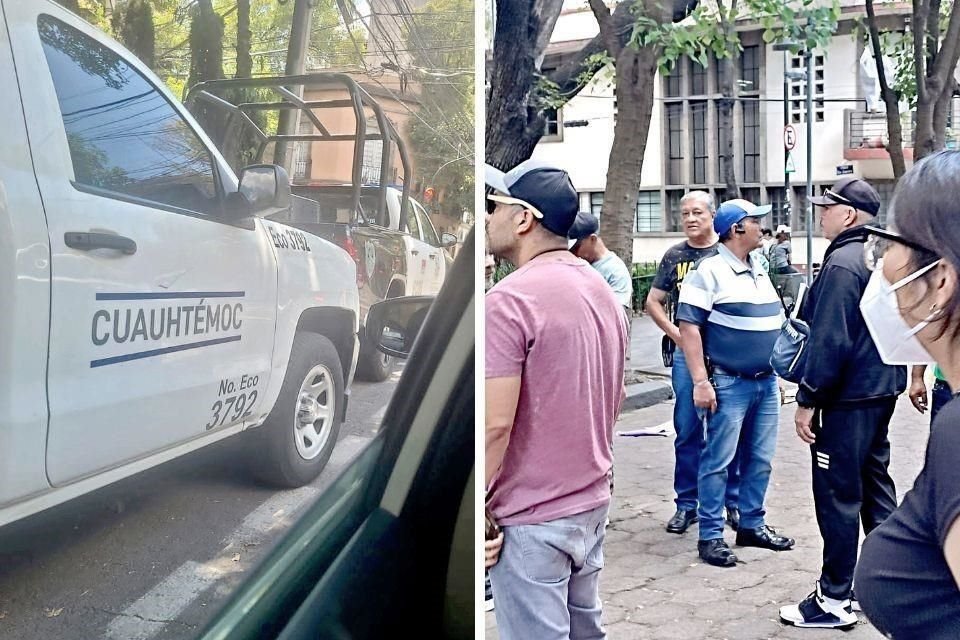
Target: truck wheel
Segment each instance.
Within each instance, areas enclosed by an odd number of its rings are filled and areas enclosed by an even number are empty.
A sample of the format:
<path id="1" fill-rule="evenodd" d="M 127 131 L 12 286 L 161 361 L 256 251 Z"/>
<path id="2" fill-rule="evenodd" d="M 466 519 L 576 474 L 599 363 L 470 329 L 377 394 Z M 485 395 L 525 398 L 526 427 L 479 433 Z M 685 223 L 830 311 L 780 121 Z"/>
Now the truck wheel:
<path id="1" fill-rule="evenodd" d="M 340 359 L 334 345 L 324 336 L 306 332 L 296 334 L 283 384 L 276 403 L 263 425 L 255 430 L 253 454 L 259 476 L 272 484 L 287 487 L 303 486 L 316 478 L 328 462 L 338 438 L 344 382 Z"/>
<path id="2" fill-rule="evenodd" d="M 362 339 L 357 368 L 356 377 L 361 380 L 373 382 L 382 382 L 389 378 L 396 366 L 396 358 L 387 355 L 379 351 L 376 346 L 369 343 L 366 339 Z"/>

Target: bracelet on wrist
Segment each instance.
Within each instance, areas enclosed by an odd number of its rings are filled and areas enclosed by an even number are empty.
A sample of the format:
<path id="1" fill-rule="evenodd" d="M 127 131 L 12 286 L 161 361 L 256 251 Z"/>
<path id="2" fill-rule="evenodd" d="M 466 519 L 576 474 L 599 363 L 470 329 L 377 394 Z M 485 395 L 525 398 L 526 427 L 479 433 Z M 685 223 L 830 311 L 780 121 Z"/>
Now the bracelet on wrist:
<path id="1" fill-rule="evenodd" d="M 694 383 L 694 386 L 699 386 L 705 384 L 709 384 L 709 379 L 705 379 Z"/>

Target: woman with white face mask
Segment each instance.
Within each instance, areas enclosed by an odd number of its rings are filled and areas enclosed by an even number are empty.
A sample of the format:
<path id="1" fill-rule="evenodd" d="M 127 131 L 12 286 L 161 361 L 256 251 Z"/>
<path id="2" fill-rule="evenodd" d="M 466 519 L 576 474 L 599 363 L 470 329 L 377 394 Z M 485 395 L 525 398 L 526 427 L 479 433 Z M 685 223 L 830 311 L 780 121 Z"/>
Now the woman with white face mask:
<path id="1" fill-rule="evenodd" d="M 900 180 L 892 202 L 897 226 L 889 231 L 868 228 L 871 238 L 865 247 L 866 265 L 874 271 L 861 301 L 861 310 L 882 359 L 889 364 L 922 364 L 938 362 L 952 390 L 960 388 L 960 190 L 960 152 L 942 152 L 922 160 Z M 960 403 L 954 398 L 940 411 L 932 427 L 924 468 L 896 511 L 865 539 L 855 577 L 855 587 L 862 609 L 876 628 L 891 638 L 960 639 L 960 455 Z"/>

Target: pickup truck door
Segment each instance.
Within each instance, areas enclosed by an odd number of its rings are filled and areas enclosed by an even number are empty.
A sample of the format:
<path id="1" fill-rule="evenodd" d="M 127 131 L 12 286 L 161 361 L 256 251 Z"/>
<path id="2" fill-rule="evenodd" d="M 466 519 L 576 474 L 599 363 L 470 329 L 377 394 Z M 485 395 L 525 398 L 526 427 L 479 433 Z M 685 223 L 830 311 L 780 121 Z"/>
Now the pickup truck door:
<path id="1" fill-rule="evenodd" d="M 427 213 L 418 202 L 412 201 L 419 228 L 428 252 L 428 260 L 425 274 L 424 295 L 437 295 L 444 283 L 446 268 L 446 258 L 440 246 L 440 239 Z"/>
<path id="2" fill-rule="evenodd" d="M 236 180 L 195 122 L 138 60 L 90 26 L 51 4 L 12 2 L 3 6 L 11 23 L 12 46 L 20 87 L 37 179 L 47 219 L 51 257 L 51 309 L 48 375 L 49 431 L 47 443 L 47 471 L 51 484 L 59 485 L 237 424 L 261 401 L 270 365 L 276 314 L 276 258 L 259 221 L 247 221 L 246 228 L 224 222 L 224 182 Z"/>
<path id="3" fill-rule="evenodd" d="M 49 252 L 46 223 L 32 165 L 28 139 L 5 21 L 0 12 L 0 85 L 7 89 L 0 93 L 0 113 L 4 114 L 3 151 L 0 155 L 0 267 L 0 378 L 0 506 L 48 488 L 44 459 L 47 436 L 46 376 L 47 366 L 46 353 L 49 325 Z"/>
<path id="4" fill-rule="evenodd" d="M 401 221 L 405 228 L 405 234 L 404 238 L 407 256 L 407 288 L 406 295 L 424 295 L 432 292 L 429 282 L 428 269 L 431 248 L 423 239 L 419 221 L 412 200 L 408 200 Z"/>

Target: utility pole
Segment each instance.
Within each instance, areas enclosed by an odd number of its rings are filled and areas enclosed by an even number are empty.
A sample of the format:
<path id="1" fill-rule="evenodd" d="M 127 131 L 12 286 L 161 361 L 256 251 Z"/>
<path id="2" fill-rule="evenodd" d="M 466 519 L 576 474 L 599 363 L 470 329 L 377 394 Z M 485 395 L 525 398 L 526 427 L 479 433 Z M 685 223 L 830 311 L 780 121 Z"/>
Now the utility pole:
<path id="1" fill-rule="evenodd" d="M 791 203 L 792 197 L 790 181 L 790 174 L 788 162 L 791 150 L 787 149 L 785 143 L 784 174 L 785 195 L 784 212 L 786 215 L 787 225 L 791 227 L 791 218 L 792 208 Z M 783 111 L 784 131 L 790 126 L 789 109 L 789 78 L 787 74 L 788 57 L 785 49 L 783 55 L 784 74 L 783 75 Z"/>
<path id="2" fill-rule="evenodd" d="M 806 213 L 806 220 L 807 288 L 811 287 L 813 276 L 812 252 L 813 236 L 813 206 L 809 200 L 813 195 L 812 168 L 813 124 L 814 115 L 813 110 L 813 56 L 809 46 L 807 46 L 804 54 L 806 65 L 806 140 L 807 144 L 806 153 L 806 190 L 807 194 Z M 812 26 L 813 22 L 812 18 L 808 18 L 807 24 L 808 28 Z"/>
<path id="3" fill-rule="evenodd" d="M 298 75 L 304 73 L 311 29 L 313 6 L 313 0 L 295 0 L 288 53 L 285 68 L 285 76 Z M 300 114 L 299 110 L 282 109 L 279 114 L 278 127 L 278 135 L 294 135 L 298 126 Z M 292 157 L 288 160 L 288 142 L 278 141 L 276 145 L 275 158 L 274 162 L 288 170 L 288 174 L 292 175 L 291 166 Z M 292 89 L 299 97 L 303 98 L 303 87 Z"/>

